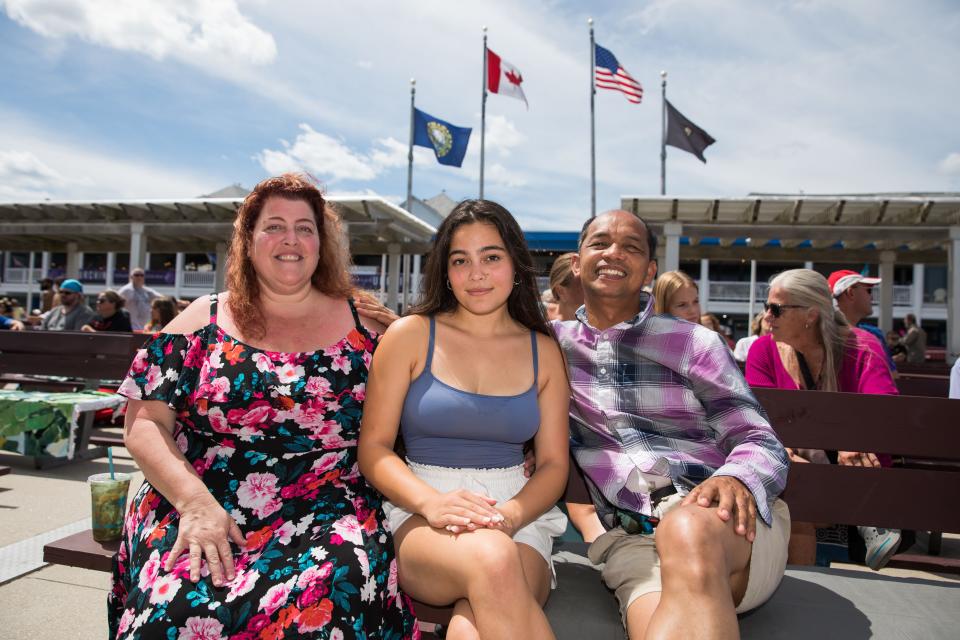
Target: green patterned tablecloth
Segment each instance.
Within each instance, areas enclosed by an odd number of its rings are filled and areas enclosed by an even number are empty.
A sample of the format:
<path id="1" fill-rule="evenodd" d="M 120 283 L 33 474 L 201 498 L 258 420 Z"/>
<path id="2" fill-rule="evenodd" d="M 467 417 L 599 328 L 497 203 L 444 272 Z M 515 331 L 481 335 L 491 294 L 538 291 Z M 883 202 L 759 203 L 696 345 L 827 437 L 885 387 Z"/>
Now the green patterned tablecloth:
<path id="1" fill-rule="evenodd" d="M 0 390 L 0 449 L 30 456 L 49 456 L 70 459 L 74 457 L 79 415 L 86 411 L 121 407 L 127 400 L 117 395 L 93 391 L 75 392 L 37 392 Z"/>

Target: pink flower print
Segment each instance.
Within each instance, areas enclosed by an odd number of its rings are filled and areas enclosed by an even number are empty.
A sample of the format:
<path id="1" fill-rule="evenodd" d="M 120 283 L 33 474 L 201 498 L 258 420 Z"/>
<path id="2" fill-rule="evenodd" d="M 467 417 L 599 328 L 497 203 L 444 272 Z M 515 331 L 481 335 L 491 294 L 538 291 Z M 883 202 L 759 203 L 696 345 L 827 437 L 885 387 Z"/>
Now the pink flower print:
<path id="1" fill-rule="evenodd" d="M 301 427 L 310 428 L 319 426 L 323 424 L 325 413 L 325 403 L 319 398 L 310 398 L 304 402 L 294 406 L 289 416 L 292 419 Z"/>
<path id="2" fill-rule="evenodd" d="M 207 360 L 212 370 L 219 370 L 223 365 L 221 357 L 222 353 L 222 343 L 217 343 L 210 348 Z"/>
<path id="3" fill-rule="evenodd" d="M 175 442 L 178 448 L 181 452 L 186 453 L 188 446 L 188 440 L 186 435 L 182 431 L 176 435 Z"/>
<path id="4" fill-rule="evenodd" d="M 135 374 L 141 373 L 147 369 L 147 349 L 139 349 L 130 367 L 130 371 Z"/>
<path id="5" fill-rule="evenodd" d="M 298 596 L 296 604 L 299 609 L 304 609 L 315 603 L 325 596 L 329 593 L 329 587 L 324 581 L 316 581 L 310 585 Z"/>
<path id="6" fill-rule="evenodd" d="M 158 576 L 155 581 L 151 590 L 149 599 L 150 603 L 155 605 L 165 603 L 172 600 L 180 588 L 182 581 L 172 573 Z"/>
<path id="7" fill-rule="evenodd" d="M 396 597 L 398 593 L 398 576 L 397 567 L 395 559 L 391 559 L 389 566 L 389 573 L 387 583 L 387 590 L 389 598 Z"/>
<path id="8" fill-rule="evenodd" d="M 334 413 L 338 411 L 342 408 L 338 400 L 334 399 L 327 403 L 325 409 L 327 413 Z"/>
<path id="9" fill-rule="evenodd" d="M 346 515 L 333 524 L 332 529 L 345 540 L 359 546 L 363 544 L 361 528 L 356 516 L 352 515 Z"/>
<path id="10" fill-rule="evenodd" d="M 154 391 L 160 384 L 163 380 L 163 374 L 161 368 L 157 365 L 150 365 L 146 373 L 144 390 L 148 395 Z"/>
<path id="11" fill-rule="evenodd" d="M 278 584 L 270 588 L 264 596 L 260 599 L 258 610 L 263 610 L 266 615 L 271 616 L 281 607 L 285 605 L 289 596 L 291 589 L 290 582 Z"/>
<path id="12" fill-rule="evenodd" d="M 280 509 L 282 503 L 277 498 L 277 476 L 270 473 L 251 473 L 240 483 L 237 492 L 239 506 L 253 510 L 255 517 L 264 518 Z"/>
<path id="13" fill-rule="evenodd" d="M 369 369 L 372 359 L 372 355 L 368 348 L 362 355 L 362 357 L 364 364 L 365 368 Z"/>
<path id="14" fill-rule="evenodd" d="M 332 452 L 323 454 L 312 466 L 311 471 L 316 474 L 320 474 L 336 466 L 340 459 L 341 455 L 340 453 L 334 453 Z"/>
<path id="15" fill-rule="evenodd" d="M 355 400 L 362 403 L 365 399 L 365 383 L 361 383 L 356 385 L 352 388 L 351 393 Z"/>
<path id="16" fill-rule="evenodd" d="M 225 376 L 222 376 L 214 379 L 209 384 L 210 393 L 212 393 L 211 400 L 215 402 L 227 402 L 227 393 L 231 387 L 229 379 Z"/>
<path id="17" fill-rule="evenodd" d="M 207 416 L 212 429 L 219 433 L 225 433 L 229 434 L 233 433 L 228 421 L 222 410 L 218 407 L 214 407 L 209 410 Z"/>
<path id="18" fill-rule="evenodd" d="M 362 576 L 365 578 L 370 578 L 369 561 L 366 550 L 363 548 L 354 548 L 354 552 L 357 557 L 361 570 Z"/>
<path id="19" fill-rule="evenodd" d="M 127 630 L 129 628 L 135 617 L 135 610 L 132 608 L 125 610 L 118 624 L 117 633 L 118 637 L 123 635 Z"/>
<path id="20" fill-rule="evenodd" d="M 267 400 L 260 400 L 254 402 L 245 409 L 232 409 L 227 413 L 227 418 L 230 423 L 241 425 L 240 435 L 250 436 L 255 435 L 261 435 L 263 424 L 268 422 L 276 415 L 276 411 Z"/>
<path id="21" fill-rule="evenodd" d="M 331 369 L 335 371 L 341 371 L 344 375 L 349 374 L 352 368 L 352 365 L 349 358 L 343 355 L 334 355 L 332 359 Z"/>
<path id="22" fill-rule="evenodd" d="M 291 542 L 293 534 L 296 532 L 296 527 L 291 521 L 284 521 L 275 531 L 274 535 L 280 545 L 287 545 Z"/>
<path id="23" fill-rule="evenodd" d="M 309 567 L 301 573 L 297 580 L 296 585 L 301 590 L 306 589 L 317 582 L 326 580 L 332 574 L 333 566 L 331 562 L 326 562 L 318 567 L 314 565 Z"/>
<path id="24" fill-rule="evenodd" d="M 306 393 L 312 396 L 323 397 L 331 392 L 331 384 L 324 376 L 312 376 L 309 377 L 305 386 Z"/>
<path id="25" fill-rule="evenodd" d="M 201 618 L 197 616 L 187 618 L 185 626 L 179 628 L 178 640 L 220 640 L 224 638 L 223 633 L 223 625 L 217 619 L 210 617 Z"/>
<path id="26" fill-rule="evenodd" d="M 141 390 L 132 377 L 127 377 L 122 383 L 118 389 L 118 393 L 130 399 L 138 400 L 142 398 Z"/>
<path id="27" fill-rule="evenodd" d="M 323 352 L 325 356 L 332 357 L 340 355 L 342 353 L 341 344 L 342 346 L 342 341 L 333 345 L 326 347 Z"/>
<path id="28" fill-rule="evenodd" d="M 255 352 L 251 357 L 257 368 L 262 373 L 272 373 L 275 369 L 273 364 L 269 357 L 262 352 Z"/>
<path id="29" fill-rule="evenodd" d="M 342 630 L 338 628 L 331 629 L 330 640 L 344 640 L 344 634 Z"/>
<path id="30" fill-rule="evenodd" d="M 285 384 L 297 381 L 304 377 L 305 374 L 304 367 L 290 363 L 285 363 L 277 371 L 278 380 L 281 384 Z"/>
<path id="31" fill-rule="evenodd" d="M 225 599 L 225 602 L 231 602 L 237 598 L 246 594 L 252 590 L 260 575 L 257 571 L 244 571 L 238 570 L 234 580 L 227 582 L 224 586 L 231 589 Z"/>
<path id="32" fill-rule="evenodd" d="M 185 368 L 192 368 L 197 366 L 201 362 L 204 352 L 201 341 L 195 337 L 191 337 L 185 354 L 183 366 Z"/>

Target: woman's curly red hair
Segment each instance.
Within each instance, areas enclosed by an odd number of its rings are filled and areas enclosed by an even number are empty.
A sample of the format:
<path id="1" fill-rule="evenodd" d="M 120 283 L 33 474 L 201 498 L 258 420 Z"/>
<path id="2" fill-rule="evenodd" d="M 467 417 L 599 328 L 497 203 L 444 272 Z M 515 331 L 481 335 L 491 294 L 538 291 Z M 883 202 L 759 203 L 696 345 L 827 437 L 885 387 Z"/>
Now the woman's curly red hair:
<path id="1" fill-rule="evenodd" d="M 354 291 L 349 270 L 351 260 L 347 240 L 344 236 L 339 216 L 324 199 L 313 178 L 306 174 L 286 173 L 261 181 L 245 199 L 238 211 L 229 250 L 226 286 L 230 294 L 227 302 L 234 321 L 244 337 L 258 339 L 265 335 L 265 323 L 260 301 L 260 286 L 250 255 L 253 231 L 266 201 L 272 197 L 303 201 L 312 208 L 318 231 L 319 241 L 319 261 L 311 279 L 313 286 L 326 295 L 341 298 L 350 297 Z"/>

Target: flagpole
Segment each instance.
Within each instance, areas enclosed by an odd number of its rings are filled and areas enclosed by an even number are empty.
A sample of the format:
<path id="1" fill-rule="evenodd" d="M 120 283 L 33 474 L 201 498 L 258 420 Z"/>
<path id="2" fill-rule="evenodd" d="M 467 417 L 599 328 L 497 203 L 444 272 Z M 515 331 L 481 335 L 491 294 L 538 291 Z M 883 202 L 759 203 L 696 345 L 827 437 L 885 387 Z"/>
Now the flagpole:
<path id="1" fill-rule="evenodd" d="M 595 217 L 596 213 L 596 180 L 595 157 L 595 52 L 595 48 L 593 22 L 593 18 L 588 18 L 589 31 L 590 35 L 590 147 L 591 169 L 591 218 Z"/>
<path id="2" fill-rule="evenodd" d="M 415 78 L 411 78 L 410 83 L 411 100 L 410 103 L 410 133 L 409 138 L 408 161 L 407 195 L 406 200 L 406 208 L 408 212 L 412 209 L 412 181 L 413 159 L 413 152 L 415 129 Z"/>
<path id="3" fill-rule="evenodd" d="M 666 108 L 666 96 L 667 72 L 664 70 L 660 73 L 662 81 L 662 126 L 661 149 L 661 169 L 660 194 L 665 196 L 666 156 L 667 115 Z"/>
<path id="4" fill-rule="evenodd" d="M 484 199 L 484 175 L 485 153 L 485 111 L 488 93 L 487 94 L 488 81 L 487 76 L 488 72 L 487 57 L 487 26 L 482 26 L 483 38 L 483 79 L 481 113 L 481 137 L 479 187 L 479 199 Z"/>

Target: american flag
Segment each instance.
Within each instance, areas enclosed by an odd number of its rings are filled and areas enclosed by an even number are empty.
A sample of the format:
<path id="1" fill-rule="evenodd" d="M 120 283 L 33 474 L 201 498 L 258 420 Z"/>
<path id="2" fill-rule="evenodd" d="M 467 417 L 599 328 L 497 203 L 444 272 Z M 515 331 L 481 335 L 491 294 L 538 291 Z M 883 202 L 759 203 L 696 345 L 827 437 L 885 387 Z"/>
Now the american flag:
<path id="1" fill-rule="evenodd" d="M 595 82 L 597 88 L 616 90 L 622 91 L 630 102 L 638 104 L 642 102 L 643 90 L 641 86 L 619 63 L 615 56 L 608 50 L 595 43 Z"/>

